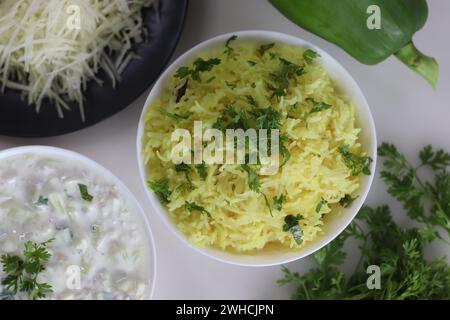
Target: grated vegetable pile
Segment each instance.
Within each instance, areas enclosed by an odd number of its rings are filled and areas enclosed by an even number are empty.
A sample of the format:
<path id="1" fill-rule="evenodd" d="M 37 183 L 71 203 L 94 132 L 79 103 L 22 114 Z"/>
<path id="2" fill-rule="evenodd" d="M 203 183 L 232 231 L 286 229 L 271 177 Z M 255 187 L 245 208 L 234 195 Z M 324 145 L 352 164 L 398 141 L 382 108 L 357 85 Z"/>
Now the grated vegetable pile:
<path id="1" fill-rule="evenodd" d="M 133 44 L 143 41 L 143 26 L 141 10 L 156 3 L 156 0 L 113 0 L 107 1 L 85 0 L 2 0 L 0 4 L 0 88 L 2 94 L 7 88 L 20 91 L 30 106 L 34 104 L 38 113 L 44 99 L 48 99 L 55 105 L 58 115 L 62 118 L 65 110 L 70 110 L 67 101 L 76 102 L 79 106 L 82 120 L 84 121 L 83 94 L 89 80 L 94 80 L 101 84 L 103 82 L 96 75 L 100 69 L 105 70 L 115 86 L 116 81 L 120 79 L 120 74 L 134 56 L 129 51 Z"/>

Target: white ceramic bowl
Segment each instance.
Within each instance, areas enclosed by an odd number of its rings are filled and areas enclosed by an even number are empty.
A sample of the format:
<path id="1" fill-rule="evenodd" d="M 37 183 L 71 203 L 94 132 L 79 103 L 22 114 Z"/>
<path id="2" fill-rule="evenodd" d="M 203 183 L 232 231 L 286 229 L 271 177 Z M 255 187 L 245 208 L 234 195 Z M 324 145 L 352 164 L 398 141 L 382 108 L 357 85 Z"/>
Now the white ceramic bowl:
<path id="1" fill-rule="evenodd" d="M 290 35 L 275 32 L 259 31 L 243 31 L 220 35 L 199 44 L 182 55 L 163 73 L 155 84 L 146 101 L 139 124 L 137 139 L 137 149 L 140 174 L 152 206 L 168 227 L 173 232 L 185 243 L 196 250 L 210 257 L 223 262 L 245 266 L 267 266 L 283 264 L 308 256 L 326 245 L 341 233 L 355 217 L 365 200 L 373 180 L 376 165 L 377 147 L 375 125 L 367 102 L 361 90 L 355 81 L 350 75 L 336 60 L 323 50 L 308 42 Z M 288 249 L 278 250 L 265 250 L 252 254 L 236 254 L 212 248 L 202 248 L 194 246 L 177 228 L 170 218 L 156 196 L 146 186 L 148 170 L 144 165 L 143 146 L 144 124 L 144 117 L 152 102 L 159 97 L 170 78 L 178 68 L 192 62 L 200 53 L 224 47 L 224 43 L 233 35 L 237 35 L 239 41 L 261 44 L 273 42 L 289 44 L 303 48 L 311 48 L 320 54 L 319 62 L 335 82 L 336 86 L 355 104 L 357 116 L 357 123 L 362 129 L 360 140 L 367 154 L 374 160 L 372 166 L 372 175 L 362 177 L 360 196 L 336 218 L 331 214 L 327 215 L 322 234 L 314 241 L 297 250 Z"/>
<path id="2" fill-rule="evenodd" d="M 150 251 L 150 259 L 152 259 L 149 265 L 150 265 L 152 269 L 149 273 L 151 276 L 151 287 L 149 292 L 148 299 L 152 298 L 154 290 L 156 277 L 156 258 L 154 240 L 148 220 L 143 210 L 134 196 L 124 184 L 117 177 L 104 167 L 92 160 L 82 155 L 75 152 L 59 148 L 44 146 L 27 146 L 23 147 L 20 147 L 8 149 L 0 151 L 0 161 L 15 156 L 27 154 L 33 154 L 53 156 L 82 164 L 91 169 L 109 181 L 112 181 L 119 189 L 122 195 L 124 195 L 128 202 L 128 204 L 134 212 L 139 212 L 141 219 L 145 225 L 145 229 L 147 234 L 147 238 Z"/>

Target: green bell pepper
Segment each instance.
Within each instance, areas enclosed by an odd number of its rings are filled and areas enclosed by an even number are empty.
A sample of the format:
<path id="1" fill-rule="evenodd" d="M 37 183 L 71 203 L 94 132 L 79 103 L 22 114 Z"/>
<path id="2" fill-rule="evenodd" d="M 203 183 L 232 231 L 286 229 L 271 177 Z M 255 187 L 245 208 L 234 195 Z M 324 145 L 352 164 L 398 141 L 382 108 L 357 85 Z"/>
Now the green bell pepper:
<path id="1" fill-rule="evenodd" d="M 360 62 L 371 65 L 379 63 L 393 54 L 410 68 L 426 79 L 434 88 L 437 84 L 439 69 L 436 60 L 421 53 L 414 45 L 412 38 L 415 33 L 422 28 L 428 17 L 428 8 L 426 0 L 269 0 L 281 13 L 301 27 L 339 46 Z M 371 14 L 366 11 L 370 5 L 376 5 L 380 8 L 381 20 L 381 29 L 368 29 L 367 21 Z"/>

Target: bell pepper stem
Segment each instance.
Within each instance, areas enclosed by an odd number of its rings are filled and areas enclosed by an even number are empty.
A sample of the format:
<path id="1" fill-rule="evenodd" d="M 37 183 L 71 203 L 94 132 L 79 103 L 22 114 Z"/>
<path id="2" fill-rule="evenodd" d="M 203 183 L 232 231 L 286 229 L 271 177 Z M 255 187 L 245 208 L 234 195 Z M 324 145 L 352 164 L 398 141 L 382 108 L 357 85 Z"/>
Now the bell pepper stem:
<path id="1" fill-rule="evenodd" d="M 396 57 L 411 69 L 420 75 L 426 80 L 430 83 L 433 88 L 437 88 L 436 87 L 438 80 L 439 70 L 439 66 L 437 62 L 434 58 L 427 56 L 422 53 L 417 49 L 412 41 L 411 41 L 396 53 L 395 52 Z"/>

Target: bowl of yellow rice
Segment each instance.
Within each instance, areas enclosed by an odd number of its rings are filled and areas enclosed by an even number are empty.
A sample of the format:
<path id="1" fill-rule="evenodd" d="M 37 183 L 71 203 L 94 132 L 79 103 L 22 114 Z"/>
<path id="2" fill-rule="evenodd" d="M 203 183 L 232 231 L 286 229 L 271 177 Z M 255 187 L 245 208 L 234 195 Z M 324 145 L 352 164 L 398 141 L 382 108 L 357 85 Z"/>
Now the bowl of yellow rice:
<path id="1" fill-rule="evenodd" d="M 250 266 L 266 266 L 286 263 L 307 256 L 329 243 L 347 227 L 364 203 L 374 176 L 377 146 L 375 128 L 368 104 L 358 85 L 344 68 L 331 56 L 316 46 L 296 37 L 269 31 L 241 31 L 215 37 L 196 46 L 177 59 L 161 76 L 152 89 L 145 104 L 138 129 L 137 150 L 141 177 L 154 210 L 174 233 L 185 243 L 208 256 L 227 263 Z M 228 133 L 253 131 L 259 133 L 277 132 L 277 136 L 257 135 L 257 143 L 245 145 L 242 154 L 228 158 L 228 153 L 240 143 L 233 138 L 228 144 Z M 256 161 L 252 161 L 252 150 L 257 154 Z M 264 161 L 271 156 L 278 161 Z M 270 151 L 263 149 L 262 140 Z"/>

